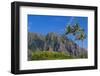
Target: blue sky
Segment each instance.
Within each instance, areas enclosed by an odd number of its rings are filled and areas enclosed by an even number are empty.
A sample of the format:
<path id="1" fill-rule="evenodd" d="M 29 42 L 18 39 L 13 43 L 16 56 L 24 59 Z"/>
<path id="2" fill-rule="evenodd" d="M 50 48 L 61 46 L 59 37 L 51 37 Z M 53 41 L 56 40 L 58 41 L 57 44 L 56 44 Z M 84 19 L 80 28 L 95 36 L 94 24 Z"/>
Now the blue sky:
<path id="1" fill-rule="evenodd" d="M 88 18 L 87 17 L 83 17 L 69 16 L 57 16 L 43 15 L 28 15 L 28 31 L 31 32 L 39 33 L 45 35 L 49 32 L 54 32 L 59 34 L 63 34 L 65 30 L 65 27 L 70 24 L 73 25 L 75 23 L 79 23 L 82 29 L 83 28 L 85 31 L 85 32 L 87 36 L 88 27 L 87 29 L 88 25 Z M 87 39 L 85 39 L 84 42 L 84 48 L 87 48 Z M 80 40 L 78 43 L 76 42 L 78 44 L 81 46 L 82 46 L 82 44 Z"/>

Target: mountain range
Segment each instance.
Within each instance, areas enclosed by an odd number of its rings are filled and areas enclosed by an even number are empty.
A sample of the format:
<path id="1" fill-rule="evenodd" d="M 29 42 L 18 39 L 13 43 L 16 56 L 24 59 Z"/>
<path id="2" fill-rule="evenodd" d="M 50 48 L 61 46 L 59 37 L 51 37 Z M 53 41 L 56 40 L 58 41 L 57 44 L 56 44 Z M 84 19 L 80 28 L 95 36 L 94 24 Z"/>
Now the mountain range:
<path id="1" fill-rule="evenodd" d="M 68 53 L 68 54 L 76 57 L 80 57 L 81 55 L 85 57 L 86 59 L 87 57 L 87 49 L 81 47 L 72 40 L 68 38 L 68 37 L 64 35 L 60 35 L 56 33 L 52 32 L 51 32 L 46 35 L 38 34 L 39 33 L 28 32 L 28 59 L 29 61 L 32 53 L 32 52 L 37 51 L 50 51 L 59 52 L 63 52 Z"/>

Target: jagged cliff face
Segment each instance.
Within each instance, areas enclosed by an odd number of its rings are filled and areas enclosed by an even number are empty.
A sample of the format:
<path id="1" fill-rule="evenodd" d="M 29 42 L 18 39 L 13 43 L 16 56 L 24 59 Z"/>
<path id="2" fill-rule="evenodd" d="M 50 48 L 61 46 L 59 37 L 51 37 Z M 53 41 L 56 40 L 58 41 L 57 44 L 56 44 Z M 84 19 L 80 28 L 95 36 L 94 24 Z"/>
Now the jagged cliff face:
<path id="1" fill-rule="evenodd" d="M 29 31 L 28 36 L 28 48 L 29 52 L 28 50 L 29 54 L 33 51 L 49 51 L 64 52 L 71 54 L 69 55 L 77 56 L 81 56 L 79 55 L 83 54 L 87 55 L 87 50 L 85 50 L 85 49 L 80 47 L 74 42 L 66 37 L 67 36 L 62 35 L 62 36 L 55 33 L 48 33 L 46 36 L 34 33 L 30 33 Z"/>

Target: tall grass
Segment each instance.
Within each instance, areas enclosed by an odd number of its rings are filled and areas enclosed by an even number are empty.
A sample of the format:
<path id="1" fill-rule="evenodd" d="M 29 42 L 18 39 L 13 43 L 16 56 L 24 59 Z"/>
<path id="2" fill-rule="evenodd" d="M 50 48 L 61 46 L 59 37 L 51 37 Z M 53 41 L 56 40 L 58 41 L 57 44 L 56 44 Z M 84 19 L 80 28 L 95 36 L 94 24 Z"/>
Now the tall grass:
<path id="1" fill-rule="evenodd" d="M 72 59 L 73 57 L 69 55 L 69 54 L 64 52 L 60 52 L 48 51 L 35 51 L 37 52 L 32 52 L 32 56 L 31 59 L 34 60 L 50 60 L 63 59 Z"/>

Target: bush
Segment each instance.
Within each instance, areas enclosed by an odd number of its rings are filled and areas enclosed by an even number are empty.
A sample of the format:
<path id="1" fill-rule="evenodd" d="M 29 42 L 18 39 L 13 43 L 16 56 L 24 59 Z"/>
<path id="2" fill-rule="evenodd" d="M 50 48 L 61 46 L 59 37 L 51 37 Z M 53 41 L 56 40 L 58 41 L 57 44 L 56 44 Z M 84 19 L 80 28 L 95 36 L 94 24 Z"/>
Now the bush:
<path id="1" fill-rule="evenodd" d="M 32 52 L 32 55 L 31 60 L 49 60 L 62 59 L 69 59 L 74 58 L 67 53 L 61 52 L 47 51 L 34 51 L 36 52 Z"/>

